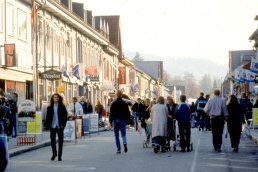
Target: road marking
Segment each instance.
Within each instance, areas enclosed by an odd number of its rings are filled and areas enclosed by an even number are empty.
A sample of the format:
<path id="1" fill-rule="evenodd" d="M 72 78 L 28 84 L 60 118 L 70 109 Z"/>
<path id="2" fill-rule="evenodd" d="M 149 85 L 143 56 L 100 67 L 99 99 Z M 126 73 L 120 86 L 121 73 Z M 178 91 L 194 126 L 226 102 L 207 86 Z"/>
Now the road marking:
<path id="1" fill-rule="evenodd" d="M 196 160 L 198 155 L 198 151 L 200 142 L 200 138 L 199 137 L 196 148 L 194 155 L 193 162 L 191 168 L 191 172 L 194 172 L 196 164 Z"/>

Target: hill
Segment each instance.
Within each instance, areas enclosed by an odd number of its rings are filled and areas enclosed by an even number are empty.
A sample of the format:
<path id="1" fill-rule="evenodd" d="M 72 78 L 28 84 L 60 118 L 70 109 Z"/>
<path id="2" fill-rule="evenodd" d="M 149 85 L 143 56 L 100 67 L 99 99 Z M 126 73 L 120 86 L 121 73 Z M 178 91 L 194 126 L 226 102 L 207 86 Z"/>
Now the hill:
<path id="1" fill-rule="evenodd" d="M 180 58 L 166 57 L 166 58 L 158 56 L 146 54 L 141 54 L 140 52 L 140 54 L 146 62 L 147 61 L 163 61 L 163 64 L 164 70 L 172 76 L 183 76 L 187 72 L 191 73 L 194 75 L 195 79 L 200 80 L 203 75 L 205 74 L 209 74 L 213 78 L 223 79 L 226 75 L 228 70 L 228 66 L 219 65 L 208 60 L 195 58 L 186 58 L 184 57 Z M 137 52 L 130 51 L 125 51 L 125 56 L 132 60 L 136 53 Z"/>

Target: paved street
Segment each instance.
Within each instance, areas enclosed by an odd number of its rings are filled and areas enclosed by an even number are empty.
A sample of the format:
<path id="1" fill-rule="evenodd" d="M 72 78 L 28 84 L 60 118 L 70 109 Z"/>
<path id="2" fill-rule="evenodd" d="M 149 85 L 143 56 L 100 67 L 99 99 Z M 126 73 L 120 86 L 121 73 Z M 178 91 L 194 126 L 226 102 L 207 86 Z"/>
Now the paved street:
<path id="1" fill-rule="evenodd" d="M 20 172 L 34 171 L 39 172 L 47 172 L 64 171 L 68 172 L 85 171 L 108 172 L 124 171 L 127 172 L 146 172 L 172 172 L 170 171 L 179 172 L 218 172 L 242 172 L 246 171 L 250 172 L 254 171 L 258 171 L 258 146 L 253 143 L 248 139 L 242 140 L 239 153 L 232 153 L 228 138 L 224 140 L 223 147 L 221 153 L 214 152 L 211 140 L 211 132 L 206 131 L 200 132 L 195 129 L 192 130 L 192 140 L 194 144 L 194 151 L 190 152 L 182 153 L 179 148 L 176 152 L 172 151 L 163 153 L 154 154 L 153 149 L 151 148 L 143 148 L 142 143 L 144 139 L 143 135 L 141 136 L 131 129 L 128 133 L 128 153 L 122 153 L 117 156 L 112 132 L 103 132 L 98 135 L 96 134 L 93 135 L 77 142 L 77 144 L 71 143 L 65 143 L 62 162 L 54 161 L 50 161 L 51 153 L 51 147 L 46 147 L 19 155 L 11 158 L 7 172 L 19 171 Z"/>

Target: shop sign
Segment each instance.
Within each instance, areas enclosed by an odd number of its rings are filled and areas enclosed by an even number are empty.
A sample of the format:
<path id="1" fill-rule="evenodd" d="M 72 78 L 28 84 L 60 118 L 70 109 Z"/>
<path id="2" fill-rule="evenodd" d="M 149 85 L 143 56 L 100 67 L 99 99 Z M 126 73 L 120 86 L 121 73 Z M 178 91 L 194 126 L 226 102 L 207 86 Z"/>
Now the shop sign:
<path id="1" fill-rule="evenodd" d="M 59 80 L 62 79 L 62 72 L 51 69 L 47 71 L 46 71 L 41 74 L 41 79 L 55 80 Z"/>

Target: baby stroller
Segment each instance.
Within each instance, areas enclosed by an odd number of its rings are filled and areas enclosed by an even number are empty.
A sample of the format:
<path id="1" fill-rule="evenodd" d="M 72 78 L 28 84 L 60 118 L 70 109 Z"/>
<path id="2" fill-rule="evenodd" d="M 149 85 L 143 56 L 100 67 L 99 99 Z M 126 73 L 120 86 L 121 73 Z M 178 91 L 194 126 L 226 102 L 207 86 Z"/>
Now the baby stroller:
<path id="1" fill-rule="evenodd" d="M 151 121 L 148 120 L 146 123 L 146 136 L 147 136 L 146 140 L 143 141 L 143 148 L 148 148 L 152 146 L 151 144 L 150 146 L 150 139 L 152 132 L 152 125 Z"/>
<path id="2" fill-rule="evenodd" d="M 171 150 L 170 143 L 171 139 L 173 141 L 175 141 L 176 136 L 175 133 L 176 128 L 175 125 L 176 121 L 174 120 L 170 120 L 172 121 L 168 121 L 168 127 L 167 125 L 168 131 L 168 136 L 167 134 L 166 144 L 165 151 L 169 151 Z"/>
<path id="3" fill-rule="evenodd" d="M 180 136 L 178 131 L 177 133 L 176 126 L 176 122 L 177 124 L 176 119 L 174 123 L 175 125 L 175 131 L 174 129 L 175 133 L 175 141 L 173 145 L 173 150 L 176 151 L 178 146 L 179 148 L 180 146 Z M 191 140 L 190 142 L 190 151 L 194 150 L 193 149 L 193 144 Z"/>

